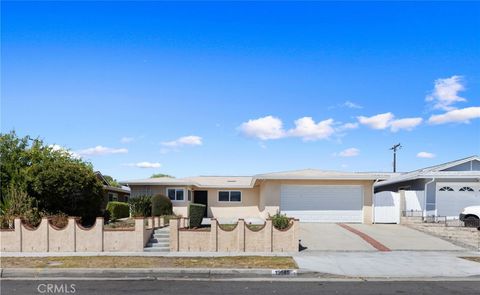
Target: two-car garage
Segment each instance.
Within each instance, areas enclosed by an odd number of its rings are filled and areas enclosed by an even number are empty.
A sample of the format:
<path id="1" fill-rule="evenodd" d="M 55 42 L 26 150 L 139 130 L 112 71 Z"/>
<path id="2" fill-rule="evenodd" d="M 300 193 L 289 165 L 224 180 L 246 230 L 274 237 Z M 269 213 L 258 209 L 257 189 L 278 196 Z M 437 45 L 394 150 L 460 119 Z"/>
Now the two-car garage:
<path id="1" fill-rule="evenodd" d="M 280 191 L 280 211 L 288 216 L 297 218 L 301 221 L 306 222 L 338 222 L 363 223 L 363 213 L 364 187 L 361 185 L 282 185 Z"/>

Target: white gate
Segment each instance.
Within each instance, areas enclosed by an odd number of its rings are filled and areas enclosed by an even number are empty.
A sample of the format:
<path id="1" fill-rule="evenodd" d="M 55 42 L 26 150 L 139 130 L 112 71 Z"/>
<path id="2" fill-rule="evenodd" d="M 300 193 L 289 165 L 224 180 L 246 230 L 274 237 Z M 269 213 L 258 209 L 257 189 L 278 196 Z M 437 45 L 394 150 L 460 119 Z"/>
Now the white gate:
<path id="1" fill-rule="evenodd" d="M 398 193 L 387 191 L 382 192 L 374 194 L 374 223 L 396 223 L 396 224 L 400 223 L 400 194 Z"/>

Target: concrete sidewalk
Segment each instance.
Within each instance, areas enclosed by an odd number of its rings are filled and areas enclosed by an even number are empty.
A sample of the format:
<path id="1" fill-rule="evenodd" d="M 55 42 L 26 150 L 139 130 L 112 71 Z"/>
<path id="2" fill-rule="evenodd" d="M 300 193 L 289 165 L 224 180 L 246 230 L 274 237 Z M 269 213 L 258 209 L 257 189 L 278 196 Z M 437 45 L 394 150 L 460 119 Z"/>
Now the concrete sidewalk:
<path id="1" fill-rule="evenodd" d="M 306 271 L 325 273 L 350 277 L 369 277 L 381 278 L 396 277 L 417 278 L 430 277 L 428 278 L 441 277 L 465 277 L 480 276 L 480 263 L 469 261 L 458 257 L 467 256 L 480 256 L 479 252 L 417 251 L 368 252 L 319 252 L 314 251 L 297 254 L 293 256 L 299 268 Z"/>

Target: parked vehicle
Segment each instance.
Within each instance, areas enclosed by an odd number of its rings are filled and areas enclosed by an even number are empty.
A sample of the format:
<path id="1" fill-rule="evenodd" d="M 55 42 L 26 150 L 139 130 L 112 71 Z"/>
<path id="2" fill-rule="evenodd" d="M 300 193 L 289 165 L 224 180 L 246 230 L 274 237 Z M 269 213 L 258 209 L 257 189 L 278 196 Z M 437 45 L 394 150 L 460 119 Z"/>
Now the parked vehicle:
<path id="1" fill-rule="evenodd" d="M 469 206 L 464 208 L 459 216 L 460 220 L 464 222 L 465 226 L 470 227 L 479 227 L 480 225 L 480 206 Z"/>

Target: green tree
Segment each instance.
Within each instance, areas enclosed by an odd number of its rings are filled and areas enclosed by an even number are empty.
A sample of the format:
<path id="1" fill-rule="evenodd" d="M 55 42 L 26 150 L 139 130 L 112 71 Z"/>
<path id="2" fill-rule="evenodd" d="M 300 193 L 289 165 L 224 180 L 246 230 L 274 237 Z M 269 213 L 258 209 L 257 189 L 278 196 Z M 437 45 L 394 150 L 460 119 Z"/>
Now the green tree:
<path id="1" fill-rule="evenodd" d="M 103 197 L 102 185 L 95 175 L 91 164 L 75 157 L 68 151 L 47 146 L 39 139 L 33 139 L 28 136 L 20 138 L 13 131 L 7 134 L 0 134 L 0 174 L 2 198 L 6 195 L 10 187 L 14 186 L 22 190 L 35 199 L 39 210 L 52 214 L 60 212 L 70 215 L 80 216 L 86 224 L 92 221 L 100 214 L 100 208 Z"/>
<path id="2" fill-rule="evenodd" d="M 121 185 L 117 182 L 117 180 L 112 177 L 108 175 L 103 175 L 103 177 L 107 180 L 110 185 L 111 186 L 115 187 L 119 187 L 120 189 Z"/>
<path id="3" fill-rule="evenodd" d="M 163 177 L 174 178 L 176 177 L 167 174 L 159 173 L 155 173 L 157 174 L 153 174 L 150 178 L 161 178 Z"/>

